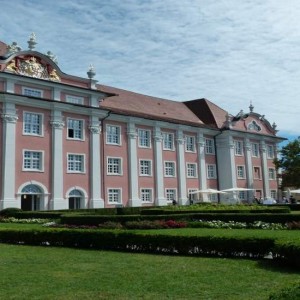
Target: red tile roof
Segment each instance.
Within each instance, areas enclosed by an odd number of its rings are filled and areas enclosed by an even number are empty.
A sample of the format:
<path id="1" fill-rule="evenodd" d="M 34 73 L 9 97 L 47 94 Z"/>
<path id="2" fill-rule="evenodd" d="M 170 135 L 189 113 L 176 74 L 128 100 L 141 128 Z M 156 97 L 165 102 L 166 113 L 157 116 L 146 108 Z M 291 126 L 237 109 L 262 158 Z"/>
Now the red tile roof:
<path id="1" fill-rule="evenodd" d="M 197 116 L 203 123 L 216 128 L 222 128 L 226 120 L 227 111 L 226 111 L 205 98 L 201 98 L 203 99 L 198 99 L 189 101 L 185 101 L 184 103 L 190 110 L 194 112 Z"/>
<path id="2" fill-rule="evenodd" d="M 4 43 L 0 41 L 0 56 L 3 56 L 7 51 L 7 45 Z"/>
<path id="3" fill-rule="evenodd" d="M 116 113 L 141 117 L 163 121 L 171 122 L 196 126 L 206 127 L 206 124 L 191 110 L 186 106 L 184 102 L 180 102 L 148 96 L 108 86 L 100 85 L 99 88 L 102 92 L 117 94 L 116 95 L 104 99 L 100 106 L 105 109 L 108 109 Z"/>

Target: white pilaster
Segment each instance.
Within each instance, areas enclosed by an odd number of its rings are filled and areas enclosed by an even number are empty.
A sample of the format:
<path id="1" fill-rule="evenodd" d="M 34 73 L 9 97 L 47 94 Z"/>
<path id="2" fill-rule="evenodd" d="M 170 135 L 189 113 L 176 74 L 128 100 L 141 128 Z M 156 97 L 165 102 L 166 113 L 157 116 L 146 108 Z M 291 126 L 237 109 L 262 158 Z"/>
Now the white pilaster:
<path id="1" fill-rule="evenodd" d="M 219 189 L 221 190 L 229 188 L 236 187 L 236 167 L 235 163 L 234 142 L 233 137 L 225 133 L 218 136 L 216 141 L 217 145 L 216 149 L 217 149 L 218 174 Z M 226 202 L 228 195 L 219 194 L 222 202 Z"/>
<path id="2" fill-rule="evenodd" d="M 246 161 L 246 172 L 247 188 L 253 188 L 253 175 L 252 156 L 252 147 L 250 142 L 248 138 L 245 138 L 244 141 L 244 150 Z M 248 194 L 248 200 L 250 200 L 251 201 L 254 197 L 254 191 L 250 191 L 246 194 Z"/>
<path id="3" fill-rule="evenodd" d="M 53 210 L 66 209 L 68 208 L 68 201 L 64 198 L 63 193 L 63 176 L 64 172 L 63 167 L 63 130 L 64 124 L 61 111 L 53 109 L 50 123 L 52 127 L 52 193 L 49 207 Z"/>
<path id="4" fill-rule="evenodd" d="M 178 178 L 179 194 L 178 201 L 180 205 L 187 205 L 188 203 L 187 193 L 186 186 L 186 172 L 185 161 L 184 140 L 183 131 L 181 130 L 177 130 L 177 140 L 176 138 L 177 144 L 177 162 L 178 170 L 177 175 L 178 173 Z"/>
<path id="5" fill-rule="evenodd" d="M 61 89 L 57 88 L 56 86 L 53 91 L 53 100 L 57 101 L 61 101 Z"/>
<path id="6" fill-rule="evenodd" d="M 89 129 L 90 131 L 90 190 L 90 208 L 104 208 L 104 201 L 101 197 L 102 182 L 101 177 L 102 176 L 101 172 L 102 168 L 101 164 L 100 153 L 101 149 L 100 144 L 100 137 L 101 133 L 99 121 L 97 116 L 91 116 Z"/>
<path id="7" fill-rule="evenodd" d="M 264 197 L 270 197 L 269 178 L 268 168 L 267 161 L 266 145 L 264 141 L 261 141 L 260 144 L 260 149 L 262 168 L 262 175 L 264 191 L 263 190 Z"/>
<path id="8" fill-rule="evenodd" d="M 7 79 L 5 87 L 5 91 L 9 93 L 15 93 L 15 80 L 9 79 Z"/>
<path id="9" fill-rule="evenodd" d="M 18 118 L 15 107 L 15 104 L 11 103 L 3 102 L 3 112 L 1 116 L 3 123 L 3 137 L 2 141 L 3 145 L 2 152 L 2 197 L 0 205 L 0 209 L 11 207 L 16 207 L 21 208 L 21 203 L 17 200 L 15 188 L 15 156 L 16 146 L 15 142 L 16 138 L 16 123 Z"/>
<path id="10" fill-rule="evenodd" d="M 137 136 L 135 124 L 133 122 L 129 122 L 127 125 L 128 145 L 128 149 L 129 171 L 129 189 L 130 193 L 129 204 L 132 207 L 136 207 L 141 206 L 141 200 L 139 199 L 138 186 L 138 174 L 137 153 Z"/>
<path id="11" fill-rule="evenodd" d="M 156 191 L 156 195 L 155 204 L 158 206 L 165 206 L 167 205 L 167 201 L 164 195 L 164 171 L 162 155 L 162 136 L 160 127 L 156 126 L 155 125 L 154 132 L 154 140 L 155 162 L 155 177 Z"/>
<path id="12" fill-rule="evenodd" d="M 205 141 L 204 137 L 202 133 L 198 133 L 197 138 L 197 145 L 198 163 L 199 161 L 198 165 L 199 183 L 200 189 L 206 189 L 207 187 L 207 177 L 206 172 L 205 153 Z M 207 194 L 203 194 L 203 201 L 207 201 L 208 199 Z"/>

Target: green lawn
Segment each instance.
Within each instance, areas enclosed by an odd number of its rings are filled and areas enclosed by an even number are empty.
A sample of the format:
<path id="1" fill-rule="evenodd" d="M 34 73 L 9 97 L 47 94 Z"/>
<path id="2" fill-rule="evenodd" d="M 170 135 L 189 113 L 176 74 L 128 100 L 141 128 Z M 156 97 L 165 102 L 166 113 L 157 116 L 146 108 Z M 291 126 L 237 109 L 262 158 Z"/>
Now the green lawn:
<path id="1" fill-rule="evenodd" d="M 268 295 L 272 292 L 299 282 L 299 272 L 275 265 L 270 261 L 263 261 L 217 258 L 181 257 L 123 253 L 88 250 L 23 246 L 0 244 L 0 299 L 60 299 L 64 300 L 73 299 L 200 299 L 260 300 L 268 299 Z"/>

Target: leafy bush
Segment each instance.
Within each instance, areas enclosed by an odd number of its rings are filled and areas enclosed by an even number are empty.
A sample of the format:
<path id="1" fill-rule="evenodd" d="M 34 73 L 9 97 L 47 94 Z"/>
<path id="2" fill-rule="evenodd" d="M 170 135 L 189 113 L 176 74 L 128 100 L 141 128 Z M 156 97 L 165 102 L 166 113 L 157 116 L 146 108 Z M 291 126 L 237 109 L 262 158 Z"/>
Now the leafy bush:
<path id="1" fill-rule="evenodd" d="M 16 215 L 17 213 L 22 212 L 22 209 L 17 208 L 13 208 L 14 207 L 10 208 L 6 208 L 0 211 L 0 216 L 5 217 L 12 217 Z"/>
<path id="2" fill-rule="evenodd" d="M 300 227 L 300 221 L 297 222 L 295 221 L 293 222 L 288 222 L 287 225 L 288 229 L 298 229 L 299 231 Z"/>
<path id="3" fill-rule="evenodd" d="M 32 219 L 18 219 L 14 217 L 7 217 L 9 218 L 4 218 L 0 219 L 0 222 L 5 223 L 13 223 L 30 224 L 43 224 L 50 221 L 47 219 L 36 219 L 38 218 Z"/>

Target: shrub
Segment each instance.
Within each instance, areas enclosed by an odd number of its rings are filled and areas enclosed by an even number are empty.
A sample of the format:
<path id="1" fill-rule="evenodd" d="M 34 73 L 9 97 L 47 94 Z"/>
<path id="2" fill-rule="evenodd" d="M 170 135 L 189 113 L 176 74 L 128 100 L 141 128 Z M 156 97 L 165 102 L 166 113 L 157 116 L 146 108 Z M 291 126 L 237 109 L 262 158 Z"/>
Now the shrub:
<path id="1" fill-rule="evenodd" d="M 5 217 L 12 217 L 16 215 L 17 213 L 22 212 L 22 209 L 17 208 L 13 208 L 14 207 L 10 208 L 6 208 L 0 211 L 0 216 Z"/>

